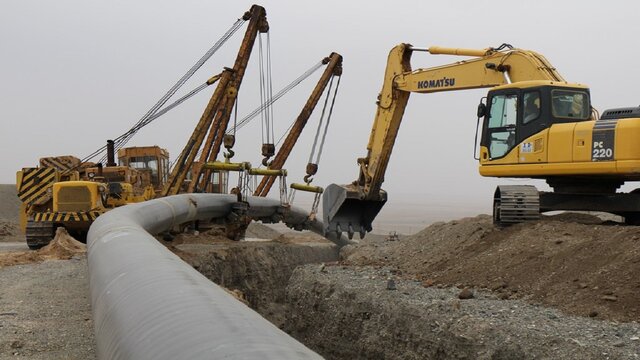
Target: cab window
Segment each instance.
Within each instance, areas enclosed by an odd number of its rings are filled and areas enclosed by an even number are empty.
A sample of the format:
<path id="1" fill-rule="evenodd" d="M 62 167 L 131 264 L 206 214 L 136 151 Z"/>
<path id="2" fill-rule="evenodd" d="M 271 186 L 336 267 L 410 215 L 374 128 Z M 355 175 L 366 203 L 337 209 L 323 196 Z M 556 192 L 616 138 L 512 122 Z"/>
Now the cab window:
<path id="1" fill-rule="evenodd" d="M 151 171 L 151 180 L 154 185 L 158 185 L 159 181 L 158 174 L 158 159 L 154 156 L 140 156 L 136 157 L 131 157 L 129 160 L 129 166 L 136 169 L 149 170 Z"/>
<path id="2" fill-rule="evenodd" d="M 491 98 L 488 126 L 488 134 L 490 138 L 489 149 L 489 154 L 491 158 L 499 158 L 504 156 L 515 144 L 515 128 L 517 116 L 517 95 L 497 95 Z"/>
<path id="3" fill-rule="evenodd" d="M 540 93 L 537 91 L 531 91 L 529 92 L 525 92 L 523 98 L 524 107 L 523 118 L 523 124 L 527 124 L 539 118 L 540 116 Z"/>
<path id="4" fill-rule="evenodd" d="M 589 97 L 586 92 L 571 90 L 565 90 L 555 89 L 551 91 L 552 99 L 552 113 L 555 118 L 565 118 L 575 120 L 586 120 L 590 118 L 590 110 Z"/>

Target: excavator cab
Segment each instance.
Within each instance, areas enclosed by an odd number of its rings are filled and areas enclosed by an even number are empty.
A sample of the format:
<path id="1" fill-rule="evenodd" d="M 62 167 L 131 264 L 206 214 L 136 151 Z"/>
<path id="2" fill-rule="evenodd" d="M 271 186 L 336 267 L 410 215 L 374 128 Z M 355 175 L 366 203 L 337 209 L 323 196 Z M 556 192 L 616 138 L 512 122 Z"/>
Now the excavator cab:
<path id="1" fill-rule="evenodd" d="M 591 110 L 589 89 L 581 85 L 547 81 L 525 81 L 517 83 L 499 86 L 492 89 L 487 96 L 487 105 L 479 107 L 478 115 L 485 118 L 482 130 L 480 158 L 481 166 L 496 164 L 514 164 L 531 161 L 540 162 L 544 160 L 540 157 L 530 157 L 526 155 L 539 152 L 545 145 L 546 141 L 542 138 L 529 141 L 532 137 L 555 124 L 572 123 L 591 120 Z"/>

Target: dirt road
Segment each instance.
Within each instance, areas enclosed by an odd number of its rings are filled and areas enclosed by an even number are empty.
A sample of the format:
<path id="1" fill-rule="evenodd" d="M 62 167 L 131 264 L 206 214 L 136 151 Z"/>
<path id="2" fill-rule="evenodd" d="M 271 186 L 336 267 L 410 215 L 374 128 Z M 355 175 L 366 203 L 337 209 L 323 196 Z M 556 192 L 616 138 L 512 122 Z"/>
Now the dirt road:
<path id="1" fill-rule="evenodd" d="M 57 260 L 25 265 L 19 265 L 0 268 L 0 359 L 92 359 L 96 358 L 90 307 L 86 260 L 86 256 L 78 256 L 68 260 Z"/>

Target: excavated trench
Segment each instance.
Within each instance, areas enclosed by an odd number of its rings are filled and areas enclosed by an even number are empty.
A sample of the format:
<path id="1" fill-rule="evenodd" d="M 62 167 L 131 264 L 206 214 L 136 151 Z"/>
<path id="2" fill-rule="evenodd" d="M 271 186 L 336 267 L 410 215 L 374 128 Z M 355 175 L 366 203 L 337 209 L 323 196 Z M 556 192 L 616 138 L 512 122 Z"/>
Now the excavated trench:
<path id="1" fill-rule="evenodd" d="M 226 241 L 212 244 L 188 244 L 174 245 L 172 250 L 209 279 L 227 289 L 235 296 L 280 328 L 284 326 L 287 309 L 286 290 L 291 275 L 298 266 L 306 264 L 316 264 L 334 262 L 338 259 L 338 249 L 336 245 L 328 242 L 295 244 L 272 241 L 253 241 L 231 242 Z"/>
<path id="2" fill-rule="evenodd" d="M 639 342 L 633 340 L 639 332 L 638 324 L 617 324 L 566 315 L 557 310 L 527 303 L 520 300 L 503 300 L 489 291 L 474 291 L 473 299 L 459 299 L 460 288 L 427 286 L 420 282 L 406 279 L 397 269 L 381 267 L 349 266 L 338 263 L 338 249 L 332 243 L 311 241 L 289 241 L 280 237 L 280 241 L 225 241 L 193 243 L 186 238 L 168 246 L 175 252 L 211 280 L 225 287 L 266 318 L 327 359 L 545 359 L 610 359 L 635 358 L 640 351 Z"/>

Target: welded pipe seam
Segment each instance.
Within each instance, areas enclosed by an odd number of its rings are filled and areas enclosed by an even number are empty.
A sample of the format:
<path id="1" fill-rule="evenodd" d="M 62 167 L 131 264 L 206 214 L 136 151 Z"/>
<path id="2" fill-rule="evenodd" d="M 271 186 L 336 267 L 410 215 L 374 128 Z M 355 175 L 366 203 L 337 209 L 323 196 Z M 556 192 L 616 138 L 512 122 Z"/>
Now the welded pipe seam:
<path id="1" fill-rule="evenodd" d="M 93 317 L 98 359 L 321 359 L 319 356 L 263 318 L 223 289 L 210 281 L 166 248 L 151 235 L 189 221 L 227 217 L 236 201 L 235 195 L 205 194 L 190 194 L 169 197 L 121 207 L 101 215 L 91 227 L 88 236 L 88 258 Z M 278 200 L 250 197 L 249 215 L 256 218 L 271 219 L 283 216 Z M 296 208 L 290 208 L 284 214 L 286 223 L 293 226 L 305 224 L 315 229 L 322 229 L 321 225 L 308 221 L 306 212 Z"/>

